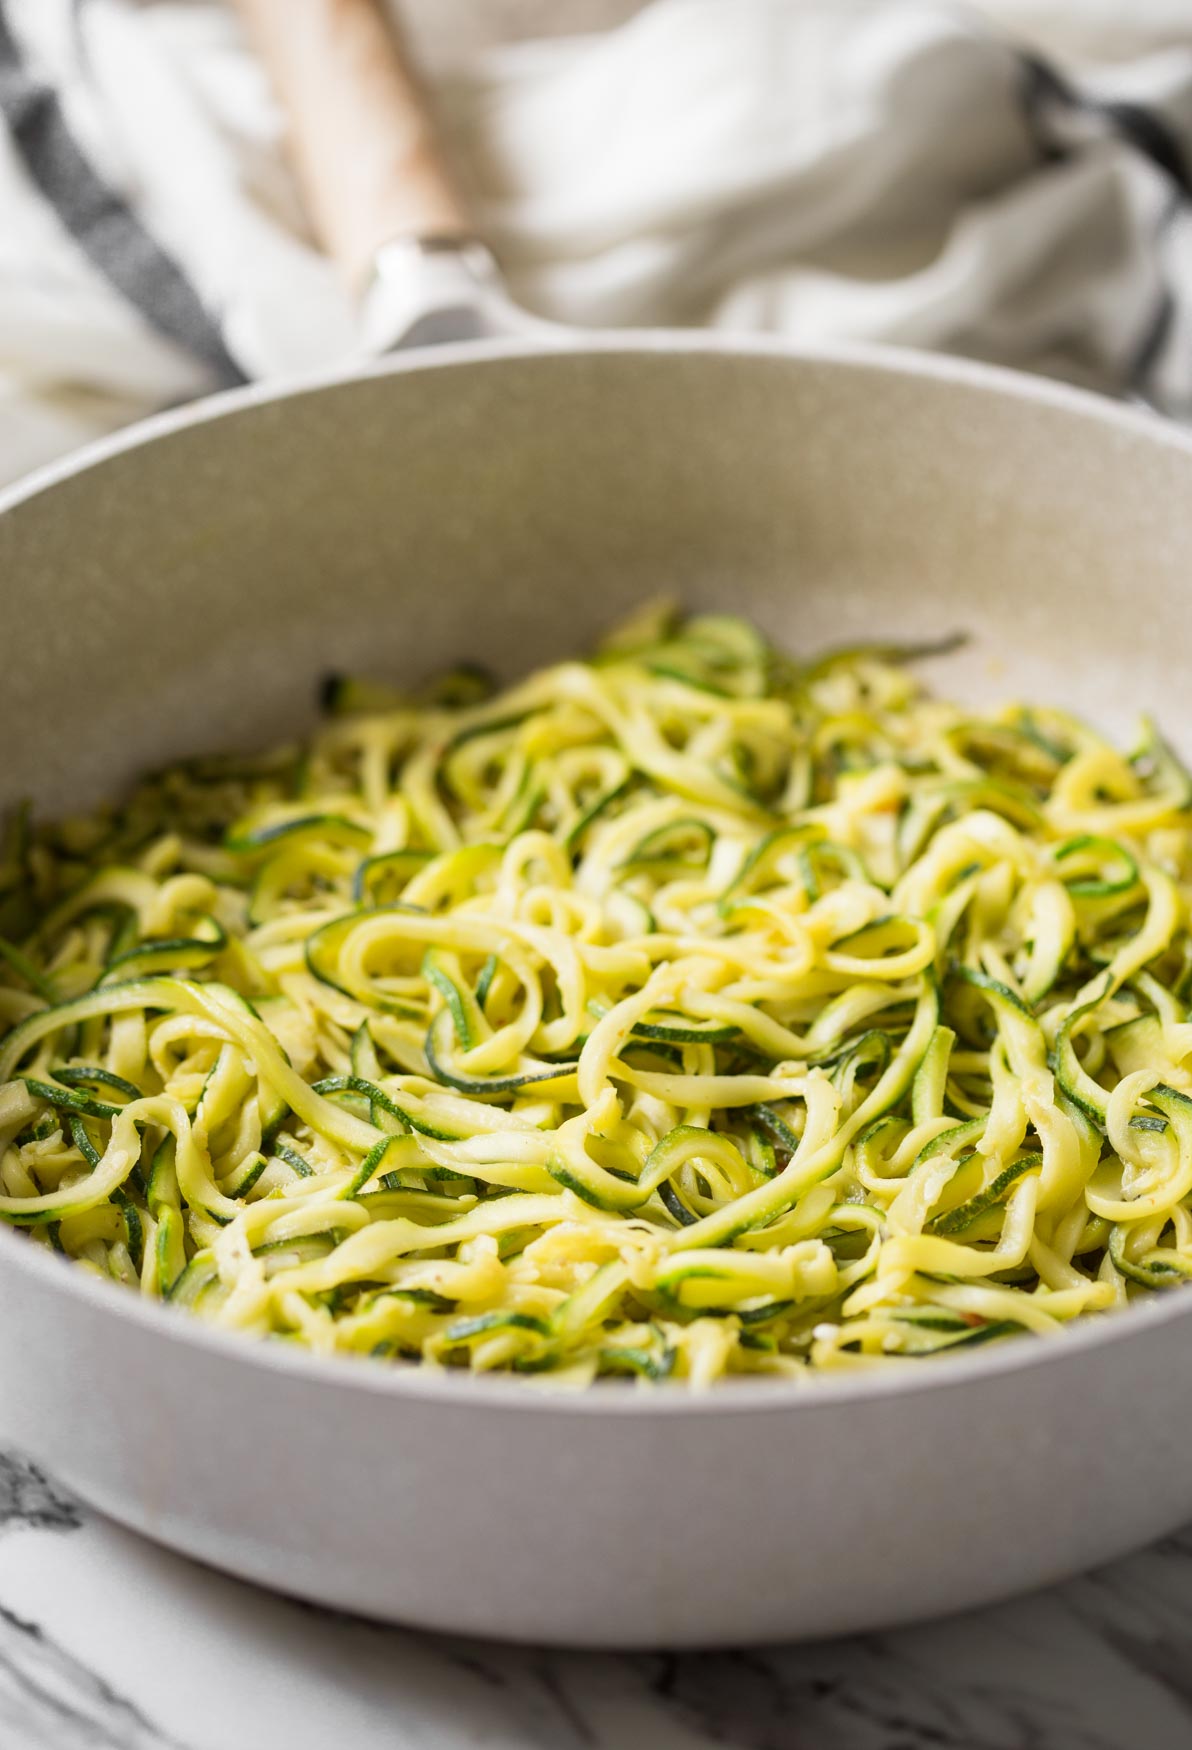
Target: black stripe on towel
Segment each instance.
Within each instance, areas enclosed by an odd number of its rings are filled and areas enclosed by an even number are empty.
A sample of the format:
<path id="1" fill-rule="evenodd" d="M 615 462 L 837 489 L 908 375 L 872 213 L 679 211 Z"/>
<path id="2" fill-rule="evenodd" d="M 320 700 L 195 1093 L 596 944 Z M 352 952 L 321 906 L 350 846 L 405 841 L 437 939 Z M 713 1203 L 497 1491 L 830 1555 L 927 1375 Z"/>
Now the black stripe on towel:
<path id="1" fill-rule="evenodd" d="M 1192 175 L 1180 140 L 1164 118 L 1154 110 L 1137 104 L 1120 101 L 1112 101 L 1098 105 L 1100 112 L 1119 134 L 1152 160 L 1165 173 L 1185 196 L 1192 197 Z"/>
<path id="2" fill-rule="evenodd" d="M 1157 110 L 1133 102 L 1102 100 L 1088 96 L 1045 59 L 1025 53 L 1020 56 L 1022 109 L 1038 153 L 1046 162 L 1060 161 L 1080 150 L 1081 141 L 1115 136 L 1147 159 L 1165 176 L 1171 189 L 1152 242 L 1161 258 L 1166 235 L 1183 216 L 1192 197 L 1192 169 L 1177 133 Z M 1126 364 L 1125 389 L 1130 393 L 1171 413 L 1156 385 L 1177 317 L 1176 290 L 1167 282 L 1158 291 L 1150 314 Z M 1065 138 L 1074 118 L 1078 126 L 1074 137 Z"/>
<path id="3" fill-rule="evenodd" d="M 162 249 L 125 201 L 99 176 L 71 135 L 55 92 L 28 67 L 0 0 L 0 112 L 30 179 L 54 209 L 60 221 L 111 285 L 146 318 L 152 327 L 206 365 L 222 385 L 241 383 L 247 379 L 225 346 L 219 329 L 176 261 Z"/>
<path id="4" fill-rule="evenodd" d="M 1023 107 L 1039 151 L 1048 159 L 1067 157 L 1071 148 L 1053 134 L 1051 119 L 1066 113 L 1082 115 L 1096 127 L 1097 123 L 1152 161 L 1185 197 L 1192 197 L 1192 172 L 1177 133 L 1159 111 L 1133 102 L 1096 99 L 1081 92 L 1052 65 L 1036 55 L 1024 54 L 1020 56 L 1022 72 L 1020 87 Z"/>

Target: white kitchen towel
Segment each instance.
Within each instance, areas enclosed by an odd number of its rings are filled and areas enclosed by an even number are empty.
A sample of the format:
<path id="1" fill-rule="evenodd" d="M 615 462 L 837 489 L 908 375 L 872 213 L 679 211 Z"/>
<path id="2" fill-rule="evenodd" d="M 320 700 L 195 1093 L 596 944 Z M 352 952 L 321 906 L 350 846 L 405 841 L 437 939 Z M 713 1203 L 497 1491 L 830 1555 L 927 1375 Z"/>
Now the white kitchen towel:
<path id="1" fill-rule="evenodd" d="M 517 299 L 540 313 L 575 325 L 697 324 L 943 349 L 1056 374 L 1192 416 L 1192 7 L 1183 0 L 999 0 L 968 8 L 932 0 L 659 0 L 608 36 L 520 45 L 438 73 L 441 107 L 474 190 L 479 228 L 498 254 Z M 354 308 L 309 236 L 285 160 L 282 121 L 232 11 L 217 0 L 0 0 L 0 479 L 146 412 L 245 378 L 278 378 L 352 357 L 361 344 Z"/>

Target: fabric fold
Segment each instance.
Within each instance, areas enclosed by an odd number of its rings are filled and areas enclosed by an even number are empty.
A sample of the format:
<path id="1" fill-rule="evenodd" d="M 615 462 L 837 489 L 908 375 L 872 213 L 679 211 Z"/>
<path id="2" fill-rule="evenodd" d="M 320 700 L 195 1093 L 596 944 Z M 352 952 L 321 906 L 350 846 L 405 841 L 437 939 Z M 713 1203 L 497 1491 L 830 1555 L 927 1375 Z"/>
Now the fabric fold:
<path id="1" fill-rule="evenodd" d="M 479 227 L 501 259 L 514 295 L 534 312 L 578 326 L 693 324 L 784 333 L 805 341 L 860 340 L 938 348 L 1061 376 L 1183 416 L 1192 409 L 1192 26 L 1168 0 L 1132 7 L 1012 0 L 966 10 L 933 0 L 658 0 L 607 36 L 518 45 L 437 72 L 441 108 L 473 193 Z M 0 0 L 0 476 L 11 479 L 50 452 L 154 409 L 242 378 L 280 379 L 357 357 L 363 340 L 350 299 L 309 235 L 286 161 L 283 122 L 231 9 L 215 0 Z"/>

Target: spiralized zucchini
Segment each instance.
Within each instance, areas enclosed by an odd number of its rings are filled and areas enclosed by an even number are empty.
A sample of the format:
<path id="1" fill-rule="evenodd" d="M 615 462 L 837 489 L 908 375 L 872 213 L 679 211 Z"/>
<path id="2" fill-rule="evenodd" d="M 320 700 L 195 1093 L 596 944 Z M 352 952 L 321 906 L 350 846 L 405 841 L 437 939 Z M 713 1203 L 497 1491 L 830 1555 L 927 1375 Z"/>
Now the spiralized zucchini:
<path id="1" fill-rule="evenodd" d="M 929 698 L 891 652 L 859 649 L 796 668 L 739 619 L 649 610 L 585 661 L 556 666 L 495 697 L 479 673 L 461 669 L 418 700 L 342 682 L 313 741 L 260 758 L 191 760 L 144 781 L 124 806 L 34 831 L 25 812 L 11 823 L 0 890 L 0 1216 L 88 1270 L 179 1305 L 210 1324 L 333 1351 L 585 1382 L 612 1374 L 704 1384 L 730 1374 L 806 1375 L 934 1355 L 1024 1332 L 1042 1333 L 1192 1276 L 1191 783 L 1152 725 L 1128 757 L 1063 712 L 1013 705 L 986 715 Z"/>

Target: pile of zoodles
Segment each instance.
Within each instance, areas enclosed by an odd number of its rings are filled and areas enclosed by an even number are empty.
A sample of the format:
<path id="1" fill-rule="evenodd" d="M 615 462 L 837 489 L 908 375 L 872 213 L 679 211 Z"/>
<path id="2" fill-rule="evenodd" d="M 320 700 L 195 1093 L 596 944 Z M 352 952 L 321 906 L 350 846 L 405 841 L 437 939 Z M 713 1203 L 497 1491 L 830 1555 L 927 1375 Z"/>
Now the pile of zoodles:
<path id="1" fill-rule="evenodd" d="M 836 1371 L 949 1352 L 1024 1331 L 1042 1333 L 1192 1276 L 1192 934 L 1192 784 L 1152 725 L 1127 755 L 1060 710 L 1013 705 L 986 715 L 930 698 L 891 651 L 858 650 L 795 666 L 741 620 L 649 610 L 584 661 L 565 662 L 499 694 L 479 671 L 458 670 L 418 698 L 340 682 L 312 741 L 258 758 L 189 760 L 143 781 L 125 805 L 46 827 L 11 821 L 0 893 L 0 1217 L 84 1267 L 223 1327 L 332 1352 L 586 1382 L 610 1374 L 704 1384 L 727 1375 Z"/>

